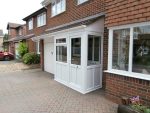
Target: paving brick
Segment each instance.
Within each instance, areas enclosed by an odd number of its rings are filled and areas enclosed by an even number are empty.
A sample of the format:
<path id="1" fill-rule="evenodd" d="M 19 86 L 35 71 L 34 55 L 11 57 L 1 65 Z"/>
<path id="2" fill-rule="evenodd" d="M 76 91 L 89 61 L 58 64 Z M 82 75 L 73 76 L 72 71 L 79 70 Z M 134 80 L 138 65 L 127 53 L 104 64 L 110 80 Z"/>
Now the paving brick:
<path id="1" fill-rule="evenodd" d="M 105 98 L 105 94 L 102 90 L 98 90 L 84 95 L 73 90 L 53 80 L 53 76 L 48 73 L 40 71 L 19 71 L 21 72 L 4 73 L 0 73 L 0 113 L 117 113 L 117 105 L 111 102 Z"/>

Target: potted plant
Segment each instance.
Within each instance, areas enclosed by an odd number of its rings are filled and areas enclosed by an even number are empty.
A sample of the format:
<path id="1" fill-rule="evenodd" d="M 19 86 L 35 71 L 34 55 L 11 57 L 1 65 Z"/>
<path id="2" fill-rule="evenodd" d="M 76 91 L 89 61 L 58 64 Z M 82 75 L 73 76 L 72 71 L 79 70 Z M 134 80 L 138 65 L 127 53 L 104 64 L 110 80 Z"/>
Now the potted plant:
<path id="1" fill-rule="evenodd" d="M 136 96 L 132 97 L 128 99 L 125 100 L 129 102 L 123 103 L 125 105 L 119 105 L 118 108 L 118 113 L 150 113 L 150 108 L 141 104 L 140 101 L 139 96 Z M 123 100 L 124 102 L 124 99 Z"/>

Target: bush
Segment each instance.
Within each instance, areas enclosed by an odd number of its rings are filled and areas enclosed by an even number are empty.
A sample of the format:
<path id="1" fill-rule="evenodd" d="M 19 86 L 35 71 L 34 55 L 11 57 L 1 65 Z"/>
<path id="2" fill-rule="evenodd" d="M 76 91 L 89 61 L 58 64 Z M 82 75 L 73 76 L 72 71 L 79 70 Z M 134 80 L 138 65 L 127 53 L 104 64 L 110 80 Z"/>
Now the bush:
<path id="1" fill-rule="evenodd" d="M 23 57 L 23 63 L 28 64 L 39 64 L 40 62 L 40 55 L 37 54 L 32 52 L 33 53 L 26 53 Z"/>
<path id="2" fill-rule="evenodd" d="M 27 53 L 28 53 L 28 48 L 26 44 L 27 43 L 21 42 L 20 41 L 18 48 L 17 48 L 19 55 L 21 58 Z"/>

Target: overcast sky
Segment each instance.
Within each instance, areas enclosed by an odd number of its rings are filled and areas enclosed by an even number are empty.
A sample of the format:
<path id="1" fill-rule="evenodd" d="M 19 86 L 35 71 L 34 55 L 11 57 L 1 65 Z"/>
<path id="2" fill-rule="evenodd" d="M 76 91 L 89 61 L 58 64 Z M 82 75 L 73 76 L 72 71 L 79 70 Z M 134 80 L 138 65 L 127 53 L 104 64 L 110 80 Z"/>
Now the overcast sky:
<path id="1" fill-rule="evenodd" d="M 7 32 L 6 27 L 8 22 L 18 23 L 21 24 L 26 23 L 22 21 L 23 18 L 34 12 L 42 7 L 41 2 L 44 0 L 1 0 L 0 3 L 0 29 L 4 29 L 3 30 L 5 34 Z"/>

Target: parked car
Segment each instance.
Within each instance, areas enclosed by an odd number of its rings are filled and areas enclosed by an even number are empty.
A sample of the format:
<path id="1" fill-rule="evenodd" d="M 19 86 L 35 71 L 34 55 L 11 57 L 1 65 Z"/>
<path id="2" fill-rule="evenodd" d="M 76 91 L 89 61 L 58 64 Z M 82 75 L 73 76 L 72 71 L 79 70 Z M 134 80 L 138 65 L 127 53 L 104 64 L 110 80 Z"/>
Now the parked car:
<path id="1" fill-rule="evenodd" d="M 14 59 L 14 55 L 12 53 L 8 52 L 4 52 L 0 51 L 0 60 L 5 60 L 6 61 L 13 60 Z"/>

